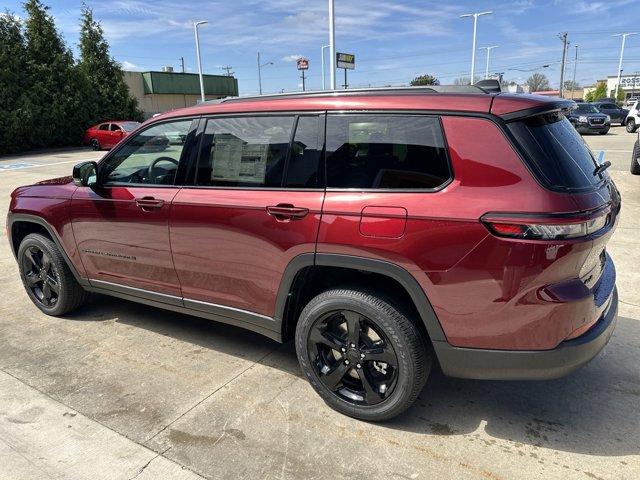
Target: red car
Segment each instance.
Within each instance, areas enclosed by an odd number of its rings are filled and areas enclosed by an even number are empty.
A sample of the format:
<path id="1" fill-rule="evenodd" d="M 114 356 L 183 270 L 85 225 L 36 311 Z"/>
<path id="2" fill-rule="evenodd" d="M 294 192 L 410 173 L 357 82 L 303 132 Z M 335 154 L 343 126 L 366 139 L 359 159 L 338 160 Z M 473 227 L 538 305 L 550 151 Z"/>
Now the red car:
<path id="1" fill-rule="evenodd" d="M 139 122 L 131 121 L 109 121 L 90 127 L 85 133 L 84 140 L 84 144 L 91 146 L 93 150 L 111 149 L 125 137 L 141 125 Z"/>
<path id="2" fill-rule="evenodd" d="M 333 409 L 365 420 L 383 420 L 397 415 L 413 403 L 437 363 L 447 376 L 481 379 L 552 379 L 572 372 L 597 355 L 612 335 L 617 317 L 616 273 L 606 246 L 615 229 L 621 205 L 619 193 L 606 170 L 608 162 L 600 165 L 565 116 L 574 102 L 537 96 L 490 93 L 475 87 L 433 87 L 314 93 L 230 99 L 204 104 L 155 117 L 99 161 L 78 164 L 72 176 L 15 189 L 8 214 L 9 237 L 28 297 L 46 314 L 63 315 L 82 304 L 92 291 L 248 328 L 278 341 L 294 340 L 301 369 L 317 392 Z"/>

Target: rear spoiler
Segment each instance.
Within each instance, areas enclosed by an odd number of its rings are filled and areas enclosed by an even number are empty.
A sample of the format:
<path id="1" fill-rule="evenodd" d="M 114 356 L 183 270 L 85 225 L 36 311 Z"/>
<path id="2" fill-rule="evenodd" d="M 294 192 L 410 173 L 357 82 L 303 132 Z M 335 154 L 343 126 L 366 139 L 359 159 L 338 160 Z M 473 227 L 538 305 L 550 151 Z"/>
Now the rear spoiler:
<path id="1" fill-rule="evenodd" d="M 497 96 L 492 104 L 491 113 L 500 116 L 504 121 L 508 122 L 520 120 L 529 117 L 548 113 L 559 112 L 567 113 L 577 106 L 576 102 L 569 100 L 559 98 L 551 101 L 545 98 L 540 104 L 535 106 L 513 111 L 512 109 L 507 113 L 500 114 L 498 103 L 502 100 L 501 96 Z M 531 105 L 531 96 L 527 95 L 529 99 L 526 104 Z M 516 100 L 512 98 L 508 100 L 506 98 L 503 100 L 512 102 Z"/>

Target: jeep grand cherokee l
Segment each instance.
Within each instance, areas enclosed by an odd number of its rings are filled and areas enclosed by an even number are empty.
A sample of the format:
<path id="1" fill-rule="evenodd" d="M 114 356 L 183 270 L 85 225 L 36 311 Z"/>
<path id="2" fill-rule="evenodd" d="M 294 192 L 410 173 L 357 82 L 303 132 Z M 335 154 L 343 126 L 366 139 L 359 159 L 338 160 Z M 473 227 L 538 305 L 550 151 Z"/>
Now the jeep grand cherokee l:
<path id="1" fill-rule="evenodd" d="M 475 87 L 434 87 L 297 94 L 221 100 L 163 114 L 146 122 L 98 162 L 77 164 L 72 175 L 16 189 L 12 194 L 7 229 L 27 295 L 45 314 L 63 315 L 83 304 L 92 291 L 244 327 L 279 341 L 294 340 L 301 369 L 320 396 L 335 410 L 364 420 L 384 420 L 411 406 L 437 364 L 447 376 L 479 379 L 551 379 L 570 373 L 589 361 L 604 347 L 613 332 L 617 311 L 614 264 L 605 249 L 617 223 L 621 200 L 615 185 L 564 115 L 574 104 L 565 100 L 487 92 Z"/>

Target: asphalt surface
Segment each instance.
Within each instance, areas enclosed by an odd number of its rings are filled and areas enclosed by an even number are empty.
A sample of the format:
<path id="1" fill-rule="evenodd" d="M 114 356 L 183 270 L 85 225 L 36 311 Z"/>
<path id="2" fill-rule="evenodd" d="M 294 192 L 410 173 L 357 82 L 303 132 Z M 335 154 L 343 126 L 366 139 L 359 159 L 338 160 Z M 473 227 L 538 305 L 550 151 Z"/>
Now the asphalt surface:
<path id="1" fill-rule="evenodd" d="M 618 328 L 606 349 L 586 367 L 563 379 L 546 382 L 495 382 L 432 378 L 414 406 L 400 417 L 384 424 L 370 424 L 350 419 L 328 409 L 300 375 L 292 345 L 279 345 L 247 331 L 112 298 L 99 297 L 66 319 L 47 317 L 31 304 L 24 292 L 6 238 L 0 241 L 0 450 L 0 479 L 193 479 L 203 477 L 213 479 L 494 479 L 636 479 L 640 477 L 640 273 L 637 254 L 640 229 L 640 177 L 628 174 L 634 136 L 615 126 L 608 135 L 585 137 L 594 151 L 603 149 L 623 198 L 622 220 L 608 248 L 617 265 L 620 302 Z M 70 173 L 73 163 L 102 156 L 84 149 L 0 158 L 0 215 L 6 214 L 9 193 L 17 186 Z"/>

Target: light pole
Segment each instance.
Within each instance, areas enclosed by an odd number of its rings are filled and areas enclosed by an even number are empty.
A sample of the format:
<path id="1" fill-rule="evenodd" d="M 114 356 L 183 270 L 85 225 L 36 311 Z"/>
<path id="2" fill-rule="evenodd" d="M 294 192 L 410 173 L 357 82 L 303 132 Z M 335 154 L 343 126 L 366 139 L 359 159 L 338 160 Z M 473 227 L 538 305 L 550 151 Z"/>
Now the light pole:
<path id="1" fill-rule="evenodd" d="M 622 37 L 622 41 L 621 46 L 619 64 L 617 81 L 615 93 L 615 98 L 616 102 L 620 86 L 624 50 L 627 36 L 637 35 L 639 32 L 629 32 L 627 33 L 615 34 L 611 36 L 618 37 Z"/>
<path id="2" fill-rule="evenodd" d="M 575 46 L 575 50 L 574 67 L 573 78 L 571 88 L 571 100 L 573 100 L 575 84 L 577 66 L 578 56 L 578 49 L 579 45 L 577 43 Z"/>
<path id="3" fill-rule="evenodd" d="M 334 0 L 328 0 L 329 18 L 329 35 L 330 57 L 330 88 L 335 91 L 336 88 L 336 61 L 335 38 L 335 21 Z"/>
<path id="4" fill-rule="evenodd" d="M 258 76 L 259 78 L 259 94 L 262 95 L 261 73 L 261 68 L 270 65 L 274 65 L 274 63 L 272 62 L 267 62 L 263 64 L 261 64 L 260 56 L 260 52 L 258 52 L 257 55 Z"/>
<path id="5" fill-rule="evenodd" d="M 196 45 L 197 63 L 198 61 L 199 78 L 201 94 L 201 101 L 203 102 L 205 101 L 205 97 L 203 79 L 201 60 L 200 53 L 199 41 L 198 26 L 203 25 L 209 23 L 206 21 L 199 21 L 194 23 L 195 41 Z"/>
<path id="6" fill-rule="evenodd" d="M 471 73 L 470 84 L 474 84 L 475 66 L 476 39 L 477 33 L 477 21 L 480 16 L 492 14 L 494 12 L 488 11 L 484 11 L 486 12 L 481 12 L 461 15 L 460 18 L 473 17 L 473 37 L 472 52 L 471 69 Z"/>
<path id="7" fill-rule="evenodd" d="M 321 64 L 322 76 L 322 90 L 326 90 L 325 77 L 325 58 L 324 53 L 325 49 L 330 47 L 330 45 L 326 45 L 321 47 L 321 60 L 322 66 Z"/>
<path id="8" fill-rule="evenodd" d="M 485 79 L 488 79 L 489 75 L 490 54 L 491 50 L 500 46 L 498 45 L 491 45 L 493 46 L 480 47 L 481 51 L 482 49 L 486 50 L 486 62 Z"/>

